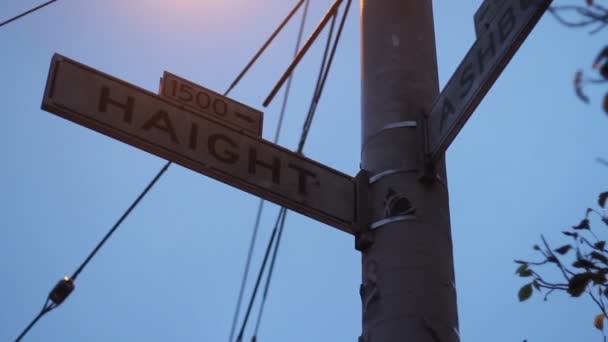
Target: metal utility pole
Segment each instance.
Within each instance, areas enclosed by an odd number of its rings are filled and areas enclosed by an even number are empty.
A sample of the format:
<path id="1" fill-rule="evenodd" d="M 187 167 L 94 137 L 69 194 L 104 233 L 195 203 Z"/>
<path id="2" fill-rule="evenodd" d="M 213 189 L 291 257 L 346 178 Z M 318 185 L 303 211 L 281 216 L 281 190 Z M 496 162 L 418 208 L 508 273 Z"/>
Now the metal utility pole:
<path id="1" fill-rule="evenodd" d="M 367 200 L 369 230 L 366 241 L 359 239 L 358 246 L 362 251 L 362 290 L 363 331 L 359 342 L 458 342 L 459 338 L 447 185 L 444 158 L 439 159 L 433 171 L 425 170 L 423 126 L 423 119 L 439 92 L 432 7 L 432 0 L 361 0 L 362 54 L 362 130 L 361 167 L 369 176 L 369 193 Z"/>

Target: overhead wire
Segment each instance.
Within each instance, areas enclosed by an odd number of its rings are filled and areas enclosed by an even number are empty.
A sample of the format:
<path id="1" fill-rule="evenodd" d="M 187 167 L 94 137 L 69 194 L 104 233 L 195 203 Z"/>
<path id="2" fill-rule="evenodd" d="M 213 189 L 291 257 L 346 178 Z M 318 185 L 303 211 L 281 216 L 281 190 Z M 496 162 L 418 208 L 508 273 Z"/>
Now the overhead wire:
<path id="1" fill-rule="evenodd" d="M 262 264 L 258 273 L 258 277 L 252 293 L 244 320 L 236 340 L 236 342 L 241 342 L 243 337 L 250 313 L 261 282 L 261 278 L 265 270 L 268 257 L 269 250 L 273 248 L 270 264 L 260 306 L 258 310 L 258 315 L 252 338 L 253 342 L 257 341 L 258 332 L 267 298 L 280 244 L 282 239 L 287 211 L 287 209 L 282 206 L 277 217 L 278 227 L 276 224 L 270 237 Z M 314 92 L 305 121 L 297 151 L 298 154 L 302 154 L 317 106 L 323 91 L 326 80 L 331 67 L 336 50 L 350 7 L 352 0 L 348 0 L 334 41 L 330 48 L 337 11 L 333 11 L 334 14 L 330 28 Z"/>
<path id="2" fill-rule="evenodd" d="M 297 11 L 306 0 L 299 0 L 299 1 L 290 12 L 287 16 L 282 22 L 275 30 L 264 44 L 240 73 L 231 84 L 228 89 L 227 92 L 231 91 L 234 87 L 248 71 L 274 39 L 280 32 L 290 20 Z"/>
<path id="3" fill-rule="evenodd" d="M 279 212 L 267 246 L 261 266 L 260 270 L 257 277 L 255 285 L 246 310 L 244 319 L 238 334 L 235 340 L 237 342 L 242 342 L 246 326 L 249 319 L 258 290 L 267 264 L 268 259 L 272 250 L 272 246 L 279 230 L 279 226 L 283 223 L 286 216 L 286 209 L 282 207 Z"/>
<path id="4" fill-rule="evenodd" d="M 257 339 L 261 318 L 263 314 L 273 272 L 284 229 L 284 221 L 283 219 L 280 225 L 276 242 L 273 249 L 271 261 L 265 284 L 264 290 L 258 312 L 258 316 L 254 330 L 252 339 Z M 316 96 L 317 90 L 323 74 L 327 58 L 335 24 L 335 20 L 336 16 L 332 16 L 331 22 L 328 34 L 325 48 L 318 77 L 313 96 Z M 298 147 L 297 153 L 301 153 L 303 148 Z M 287 215 L 285 208 L 280 209 L 285 212 L 283 215 Z"/>
<path id="5" fill-rule="evenodd" d="M 286 88 L 282 102 L 280 113 L 278 121 L 277 126 L 273 140 L 274 143 L 278 143 L 279 137 L 281 132 L 284 116 L 286 111 L 286 107 L 289 99 L 291 86 L 293 77 L 289 77 L 287 81 Z M 300 48 L 305 26 L 307 19 L 308 10 L 310 2 L 309 0 L 306 0 L 306 5 L 304 9 L 298 33 L 294 50 L 294 59 L 297 54 Z"/>
<path id="6" fill-rule="evenodd" d="M 167 162 L 161 169 L 157 174 L 149 183 L 146 187 L 138 196 L 135 200 L 117 221 L 113 226 L 106 234 L 84 261 L 78 268 L 71 277 L 72 281 L 75 281 L 78 276 L 105 243 L 133 210 L 162 176 L 167 170 L 171 163 L 172 162 Z"/>
<path id="7" fill-rule="evenodd" d="M 51 0 L 24 12 L 20 14 L 2 22 L 0 22 L 0 27 L 1 27 L 19 19 L 26 16 L 51 4 L 57 1 L 58 0 Z"/>
<path id="8" fill-rule="evenodd" d="M 303 148 L 306 140 L 316 111 L 317 106 L 321 97 L 331 66 L 333 62 L 339 41 L 342 34 L 351 4 L 353 0 L 347 0 L 344 13 L 341 20 L 332 48 L 331 52 L 320 83 L 318 83 L 318 87 L 314 96 L 312 100 L 304 127 L 304 133 L 301 137 L 300 144 L 299 142 L 298 150 L 304 149 Z"/>
<path id="9" fill-rule="evenodd" d="M 254 250 L 260 225 L 260 221 L 262 214 L 264 206 L 265 201 L 263 199 L 259 199 L 255 222 L 253 228 L 252 236 L 251 237 L 247 256 L 243 275 L 240 287 L 235 310 L 233 317 L 230 333 L 228 341 L 229 342 L 233 340 L 237 322 L 239 316 L 242 303 L 243 296 L 249 273 Z"/>
<path id="10" fill-rule="evenodd" d="M 330 41 L 333 36 L 333 31 L 335 20 L 338 14 L 337 11 L 332 21 L 330 28 L 316 85 L 302 132 L 300 142 L 297 151 L 301 154 L 305 145 L 315 112 L 323 91 L 335 54 L 348 14 L 352 0 L 348 0 L 340 22 L 338 30 L 329 54 L 329 59 L 327 59 Z M 258 336 L 259 329 L 263 315 L 265 306 L 267 299 L 279 248 L 282 240 L 285 219 L 283 219 L 280 226 L 268 273 L 264 290 L 252 339 L 252 341 L 256 341 Z"/>
<path id="11" fill-rule="evenodd" d="M 71 292 L 74 288 L 74 282 L 79 275 L 107 241 L 116 231 L 120 227 L 123 222 L 136 207 L 145 196 L 165 173 L 172 164 L 172 161 L 167 161 L 145 188 L 100 241 L 93 250 L 75 271 L 71 277 L 64 277 L 53 290 L 56 290 L 60 284 L 68 284 L 72 287 L 58 303 L 53 301 L 51 296 L 54 292 L 51 292 L 41 310 L 37 315 L 17 337 L 16 342 L 19 342 L 43 316 L 60 305 Z M 226 97 L 237 84 L 274 39 L 279 31 L 282 30 L 286 23 L 293 15 L 305 0 L 300 0 L 279 27 L 267 40 L 241 72 L 238 75 L 228 88 L 223 95 Z M 4 22 L 0 23 L 0 27 L 42 8 L 58 0 L 51 0 Z"/>
<path id="12" fill-rule="evenodd" d="M 282 86 L 286 80 L 297 66 L 303 57 L 321 32 L 324 28 L 327 23 L 335 14 L 339 6 L 343 0 L 336 0 L 325 15 L 323 17 L 320 22 L 315 29 L 311 34 L 301 49 L 287 68 L 279 80 L 275 85 L 263 103 L 264 107 L 268 106 Z"/>
<path id="13" fill-rule="evenodd" d="M 46 302 L 40 312 L 24 330 L 16 340 L 16 342 L 20 341 L 42 316 L 59 306 L 67 297 L 72 291 L 74 286 L 73 284 L 75 280 L 110 237 L 111 237 L 124 221 L 167 170 L 172 163 L 167 161 L 166 163 L 145 188 L 132 203 L 111 228 L 95 247 L 91 253 L 87 257 L 80 265 L 73 274 L 72 277 L 65 277 L 64 280 L 69 282 L 73 288 L 58 302 L 53 302 L 51 306 L 49 306 L 51 299 L 52 291 L 49 295 Z"/>
<path id="14" fill-rule="evenodd" d="M 282 238 L 286 216 L 288 212 L 284 207 L 282 207 L 280 213 L 283 212 L 282 220 L 279 225 L 278 233 L 277 238 L 272 254 L 271 261 L 264 289 L 262 296 L 262 300 L 260 306 L 258 310 L 258 314 L 252 338 L 253 341 L 257 340 L 257 337 L 259 329 L 265 306 L 266 301 L 270 287 L 270 280 L 272 276 L 278 252 Z"/>
<path id="15" fill-rule="evenodd" d="M 336 11 L 335 15 L 332 18 L 322 59 L 314 89 L 313 94 L 306 117 L 304 123 L 300 139 L 298 143 L 297 152 L 302 153 L 303 152 L 304 142 L 307 138 L 308 131 L 311 123 L 311 112 L 317 107 L 312 105 L 317 102 L 316 99 L 319 93 L 320 85 L 323 80 L 324 74 L 326 70 L 327 61 L 330 49 L 331 49 L 331 42 L 333 37 L 333 33 L 338 12 Z"/>
<path id="16" fill-rule="evenodd" d="M 260 221 L 264 206 L 265 200 L 259 199 L 257 211 L 252 233 L 240 287 L 235 310 L 233 317 L 229 338 L 229 342 L 233 340 L 236 327 L 240 313 L 244 292 L 247 282 L 256 241 L 260 225 Z M 297 38 L 294 54 L 295 56 L 299 50 L 307 17 L 308 9 L 310 1 L 309 0 L 301 0 L 289 14 L 287 18 L 282 22 L 279 28 L 283 28 L 287 22 L 295 13 L 300 6 L 305 1 L 305 4 Z M 286 89 L 282 103 L 276 130 L 273 140 L 275 144 L 278 142 L 289 97 L 292 78 L 290 77 L 287 82 Z M 270 38 L 274 38 L 278 32 L 277 28 Z M 258 54 L 253 58 L 257 59 Z M 245 69 L 247 69 L 251 66 L 249 65 Z M 268 43 L 263 46 L 267 47 Z M 240 74 L 237 78 L 240 79 Z"/>
<path id="17" fill-rule="evenodd" d="M 48 297 L 47 300 L 39 313 L 28 325 L 21 333 L 17 338 L 15 342 L 19 342 L 29 331 L 37 322 L 41 317 L 58 306 L 49 299 Z"/>

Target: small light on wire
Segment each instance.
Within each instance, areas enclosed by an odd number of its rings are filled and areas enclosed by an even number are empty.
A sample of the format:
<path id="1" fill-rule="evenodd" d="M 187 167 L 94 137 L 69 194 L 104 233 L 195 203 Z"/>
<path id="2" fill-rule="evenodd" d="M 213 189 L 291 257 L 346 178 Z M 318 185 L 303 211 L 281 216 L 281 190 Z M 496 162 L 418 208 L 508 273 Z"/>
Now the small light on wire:
<path id="1" fill-rule="evenodd" d="M 65 275 L 55 286 L 49 294 L 49 299 L 58 306 L 68 297 L 70 293 L 74 290 L 75 286 L 71 278 Z"/>

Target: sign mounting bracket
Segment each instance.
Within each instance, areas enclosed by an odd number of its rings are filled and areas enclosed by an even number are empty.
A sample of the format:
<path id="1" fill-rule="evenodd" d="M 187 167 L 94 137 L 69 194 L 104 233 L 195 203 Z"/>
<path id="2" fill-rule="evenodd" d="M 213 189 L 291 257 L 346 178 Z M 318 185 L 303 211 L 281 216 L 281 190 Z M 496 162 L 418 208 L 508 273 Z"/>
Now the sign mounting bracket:
<path id="1" fill-rule="evenodd" d="M 355 198 L 356 202 L 355 204 L 356 212 L 355 221 L 353 225 L 355 240 L 355 249 L 362 252 L 368 248 L 373 244 L 373 234 L 370 228 L 370 221 L 371 221 L 369 209 L 369 193 L 370 183 L 369 172 L 362 169 L 355 177 L 356 194 Z"/>
<path id="2" fill-rule="evenodd" d="M 422 111 L 419 116 L 418 123 L 419 127 L 418 140 L 418 160 L 420 165 L 419 168 L 419 181 L 430 184 L 436 181 L 435 165 L 429 150 L 430 139 L 428 126 L 429 117 L 427 111 Z"/>

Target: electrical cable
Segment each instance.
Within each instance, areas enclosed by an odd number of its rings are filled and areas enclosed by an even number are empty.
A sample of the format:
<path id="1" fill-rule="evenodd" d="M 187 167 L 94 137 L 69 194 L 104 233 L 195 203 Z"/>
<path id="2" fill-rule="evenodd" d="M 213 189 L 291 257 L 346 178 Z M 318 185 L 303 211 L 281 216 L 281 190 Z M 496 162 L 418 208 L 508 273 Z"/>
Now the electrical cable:
<path id="1" fill-rule="evenodd" d="M 317 107 L 312 105 L 314 104 L 319 92 L 321 82 L 323 81 L 323 77 L 325 73 L 326 69 L 328 55 L 331 48 L 331 41 L 333 37 L 333 32 L 338 12 L 336 10 L 336 15 L 333 16 L 330 26 L 330 29 L 328 34 L 326 43 L 323 54 L 322 60 L 316 82 L 315 87 L 309 108 L 305 119 L 301 136 L 298 145 L 297 149 L 298 153 L 302 153 L 303 149 L 303 143 L 307 138 L 308 130 L 310 126 L 311 122 L 311 112 Z"/>
<path id="2" fill-rule="evenodd" d="M 239 316 L 246 283 L 248 278 L 255 243 L 259 229 L 261 216 L 262 214 L 265 201 L 262 199 L 260 199 L 258 205 L 256 217 L 251 238 L 244 271 L 239 292 L 236 306 L 235 311 L 233 318 L 229 337 L 228 342 L 230 342 L 233 340 L 237 322 Z"/>
<path id="3" fill-rule="evenodd" d="M 333 36 L 333 31 L 335 20 L 337 16 L 337 8 L 334 13 L 321 65 L 315 88 L 308 113 L 306 118 L 297 152 L 301 154 L 303 150 L 316 108 L 323 91 L 333 60 L 350 7 L 352 0 L 348 0 L 341 20 L 340 25 L 329 54 L 329 60 L 327 56 L 330 49 L 330 43 Z M 255 285 L 249 303 L 246 315 L 237 338 L 235 342 L 242 342 L 244 332 L 260 283 L 260 279 L 264 272 L 268 258 L 268 249 L 271 248 L 276 237 L 270 265 L 260 307 L 258 311 L 258 316 L 252 338 L 252 342 L 257 341 L 257 336 L 270 286 L 278 251 L 282 238 L 287 210 L 286 208 L 281 208 L 276 221 L 279 222 L 278 233 L 276 224 L 269 240 L 265 256 L 258 274 L 258 280 Z"/>
<path id="4" fill-rule="evenodd" d="M 17 338 L 15 341 L 18 342 L 22 339 L 37 322 L 41 317 L 58 306 L 53 303 L 49 301 L 51 300 L 47 298 L 47 300 L 43 306 L 43 307 L 40 312 L 29 324 L 22 332 Z"/>
<path id="5" fill-rule="evenodd" d="M 284 220 L 283 220 L 278 233 L 277 241 L 274 248 L 263 294 L 261 303 L 259 309 L 256 323 L 252 339 L 256 340 L 263 314 L 267 297 L 278 252 L 282 238 L 284 227 Z M 326 64 L 328 53 L 330 49 L 331 39 L 333 36 L 333 30 L 334 30 L 336 15 L 332 19 L 321 64 L 313 95 L 316 96 L 323 74 Z M 298 153 L 302 152 L 303 147 L 302 145 L 298 147 Z"/>
<path id="6" fill-rule="evenodd" d="M 308 132 L 312 124 L 312 120 L 324 88 L 325 83 L 333 61 L 335 54 L 348 14 L 352 0 L 347 0 L 344 13 L 341 20 L 328 60 L 327 57 L 330 42 L 333 35 L 333 28 L 337 12 L 332 21 L 323 57 L 317 82 L 303 130 L 299 146 L 298 147 L 298 153 L 302 153 L 308 134 Z M 267 298 L 279 247 L 281 242 L 284 228 L 285 215 L 280 225 L 277 239 L 271 260 L 264 291 L 262 298 L 254 331 L 252 341 L 257 341 L 258 332 Z"/>
<path id="7" fill-rule="evenodd" d="M 227 91 L 227 92 L 231 91 L 244 75 L 261 55 L 279 33 L 289 21 L 291 18 L 297 11 L 300 7 L 306 0 L 300 0 L 283 21 L 275 30 L 264 44 L 258 51 L 230 86 Z"/>
<path id="8" fill-rule="evenodd" d="M 348 14 L 352 1 L 353 0 L 347 0 L 347 3 L 345 7 L 345 11 L 343 15 L 337 32 L 329 58 L 323 77 L 318 87 L 311 103 L 305 124 L 304 129 L 304 133 L 301 137 L 301 140 L 298 149 L 299 150 L 303 149 L 304 144 L 307 138 L 309 129 L 311 127 L 315 112 L 323 91 L 325 83 L 327 79 L 337 48 Z"/>
<path id="9" fill-rule="evenodd" d="M 260 199 L 258 205 L 256 217 L 250 242 L 244 270 L 236 305 L 235 311 L 232 322 L 229 338 L 229 342 L 233 340 L 234 335 L 239 315 L 245 288 L 247 281 L 256 241 L 259 230 L 261 216 L 263 211 L 265 200 Z M 299 50 L 302 38 L 310 1 L 303 0 L 298 3 L 279 27 L 283 28 L 288 20 L 293 16 L 303 1 L 306 1 L 300 26 L 295 48 L 294 57 Z M 287 82 L 286 89 L 283 100 L 273 142 L 276 144 L 279 138 L 290 92 L 292 78 L 290 77 Z M 279 29 L 277 29 L 261 50 L 254 57 L 255 60 L 260 53 L 276 35 Z M 246 66 L 244 70 L 248 70 L 251 63 Z M 240 74 L 235 81 L 240 79 Z"/>
<path id="10" fill-rule="evenodd" d="M 106 234 L 103 238 L 85 260 L 78 268 L 71 277 L 72 281 L 75 281 L 78 276 L 90 261 L 126 218 L 139 203 L 143 198 L 162 176 L 166 172 L 168 168 L 171 164 L 171 162 L 167 162 L 134 201 L 114 225 Z"/>
<path id="11" fill-rule="evenodd" d="M 253 341 L 257 340 L 257 337 L 266 302 L 270 286 L 270 280 L 271 280 L 279 249 L 284 229 L 284 225 L 287 213 L 286 209 L 282 208 L 285 212 L 282 219 L 279 227 L 277 240 L 273 251 L 270 265 L 263 294 L 261 303 L 258 312 L 258 316 L 254 330 L 252 338 Z"/>
<path id="12" fill-rule="evenodd" d="M 280 89 L 285 81 L 289 77 L 320 33 L 323 30 L 329 19 L 335 15 L 337 9 L 343 0 L 336 0 L 329 10 L 323 17 L 318 25 L 313 32 L 309 37 L 302 48 L 287 68 L 281 77 L 275 85 L 263 103 L 264 107 L 268 106 L 273 99 L 276 94 Z"/>
<path id="13" fill-rule="evenodd" d="M 0 23 L 0 27 L 1 27 L 32 13 L 57 1 L 58 0 L 51 0 L 47 2 L 35 7 L 20 14 L 7 20 Z"/>
<path id="14" fill-rule="evenodd" d="M 48 297 L 46 303 L 41 311 L 29 325 L 23 331 L 16 340 L 16 342 L 20 341 L 42 316 L 59 306 L 64 301 L 74 288 L 74 281 L 105 243 L 118 228 L 126 218 L 145 196 L 149 191 L 166 171 L 171 164 L 171 162 L 167 162 L 156 175 L 148 184 L 146 187 L 106 234 L 93 250 L 81 264 L 73 274 L 71 278 L 67 277 L 64 277 L 51 292 Z M 54 298 L 53 295 L 61 284 L 67 284 L 72 287 L 65 293 L 61 293 L 59 298 Z"/>
<path id="15" fill-rule="evenodd" d="M 273 251 L 271 261 L 261 302 L 258 313 L 258 316 L 252 339 L 257 339 L 257 334 L 259 330 L 259 327 L 263 314 L 273 272 L 284 229 L 284 218 L 279 227 L 278 236 Z M 335 24 L 335 20 L 336 16 L 334 16 L 331 22 L 326 44 L 317 81 L 315 87 L 315 91 L 312 96 L 316 96 L 317 90 L 321 81 L 325 67 L 328 54 Z M 300 155 L 302 152 L 303 146 L 300 146 L 297 151 Z"/>
<path id="16" fill-rule="evenodd" d="M 47 300 L 39 314 L 35 317 L 21 333 L 16 340 L 16 342 L 20 341 L 38 321 L 44 315 L 57 307 L 64 301 L 74 288 L 74 281 L 106 242 L 115 232 L 119 228 L 122 223 L 163 175 L 171 165 L 172 161 L 167 161 L 161 169 L 148 184 L 135 200 L 106 234 L 84 261 L 73 274 L 71 278 L 67 276 L 63 278 L 49 294 Z M 223 95 L 227 96 L 230 92 L 238 83 L 278 33 L 285 25 L 286 21 L 284 21 L 265 43 L 262 49 L 259 50 L 228 88 Z M 0 23 L 0 27 L 46 6 L 58 0 L 51 0 L 4 22 Z M 68 292 L 60 293 L 60 297 L 53 298 L 53 296 L 60 285 L 69 286 L 68 291 L 64 288 L 59 288 L 59 290 L 65 290 Z M 305 0 L 301 0 L 288 16 L 288 19 L 292 17 L 295 12 Z"/>
<path id="17" fill-rule="evenodd" d="M 278 143 L 279 138 L 281 130 L 287 103 L 289 98 L 292 81 L 293 77 L 289 77 L 287 81 L 286 88 L 283 99 L 280 112 L 279 119 L 277 125 L 277 129 L 273 141 L 274 143 Z M 300 48 L 303 35 L 304 31 L 305 24 L 307 19 L 308 9 L 310 1 L 306 0 L 306 5 L 303 11 L 303 15 L 301 20 L 295 47 L 294 50 L 294 59 L 297 54 Z"/>
<path id="18" fill-rule="evenodd" d="M 238 342 L 242 342 L 244 331 L 250 315 L 261 280 L 270 254 L 273 243 L 278 231 L 279 226 L 284 220 L 286 213 L 286 209 L 282 207 L 279 212 L 266 249 L 260 270 L 255 284 L 254 289 L 249 302 L 243 323 L 235 341 Z"/>

